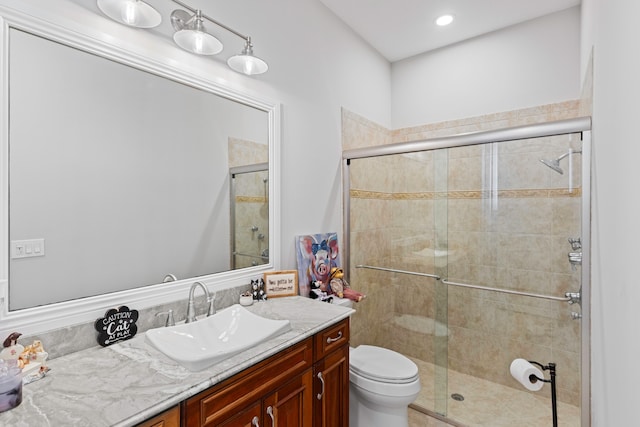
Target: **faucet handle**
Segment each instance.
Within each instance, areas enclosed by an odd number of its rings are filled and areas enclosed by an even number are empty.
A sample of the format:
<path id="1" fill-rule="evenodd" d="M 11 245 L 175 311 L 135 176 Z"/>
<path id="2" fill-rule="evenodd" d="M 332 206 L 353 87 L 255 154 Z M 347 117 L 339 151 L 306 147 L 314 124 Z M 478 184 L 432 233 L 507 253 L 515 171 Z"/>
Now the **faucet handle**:
<path id="1" fill-rule="evenodd" d="M 207 301 L 209 305 L 207 313 L 207 316 L 210 316 L 215 314 L 216 313 L 215 304 L 215 300 L 216 296 L 215 291 Z"/>
<path id="2" fill-rule="evenodd" d="M 175 326 L 175 321 L 173 311 L 172 309 L 167 310 L 169 311 L 156 313 L 155 316 L 157 317 L 161 315 L 167 315 L 166 321 L 165 323 L 165 327 L 174 326 Z"/>

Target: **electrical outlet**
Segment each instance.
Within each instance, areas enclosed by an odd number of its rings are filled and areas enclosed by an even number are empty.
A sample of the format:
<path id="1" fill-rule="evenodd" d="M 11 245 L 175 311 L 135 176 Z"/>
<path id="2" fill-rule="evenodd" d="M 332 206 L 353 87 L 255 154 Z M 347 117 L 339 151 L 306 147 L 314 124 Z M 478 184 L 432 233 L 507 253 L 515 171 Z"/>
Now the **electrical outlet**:
<path id="1" fill-rule="evenodd" d="M 45 239 L 32 239 L 28 240 L 11 240 L 11 258 L 14 259 L 43 256 L 45 255 Z"/>

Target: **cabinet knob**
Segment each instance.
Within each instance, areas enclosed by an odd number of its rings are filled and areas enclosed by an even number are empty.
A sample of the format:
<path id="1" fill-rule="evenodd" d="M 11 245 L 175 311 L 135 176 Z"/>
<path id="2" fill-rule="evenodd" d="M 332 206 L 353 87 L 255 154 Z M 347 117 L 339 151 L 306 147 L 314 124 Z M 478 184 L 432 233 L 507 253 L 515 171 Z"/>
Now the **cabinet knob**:
<path id="1" fill-rule="evenodd" d="M 254 416 L 251 422 L 251 425 L 257 427 L 259 427 L 259 418 L 256 416 Z"/>

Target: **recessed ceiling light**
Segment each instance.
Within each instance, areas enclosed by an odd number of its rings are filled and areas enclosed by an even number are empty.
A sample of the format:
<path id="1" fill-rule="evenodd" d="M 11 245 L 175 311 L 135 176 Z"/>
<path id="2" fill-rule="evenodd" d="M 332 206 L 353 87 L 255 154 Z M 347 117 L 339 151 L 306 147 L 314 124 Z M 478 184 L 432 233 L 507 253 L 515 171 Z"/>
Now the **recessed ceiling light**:
<path id="1" fill-rule="evenodd" d="M 452 23 L 454 19 L 454 16 L 450 14 L 446 14 L 439 17 L 435 21 L 438 26 L 446 26 Z"/>

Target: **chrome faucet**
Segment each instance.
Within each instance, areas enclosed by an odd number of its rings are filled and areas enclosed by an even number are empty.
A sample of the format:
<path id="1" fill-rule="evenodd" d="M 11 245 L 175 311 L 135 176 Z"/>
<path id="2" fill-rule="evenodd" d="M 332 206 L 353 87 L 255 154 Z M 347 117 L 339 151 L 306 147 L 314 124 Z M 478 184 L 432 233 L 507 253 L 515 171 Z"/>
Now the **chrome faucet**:
<path id="1" fill-rule="evenodd" d="M 194 295 L 195 289 L 199 286 L 202 288 L 205 294 L 206 300 L 209 305 L 208 307 L 207 316 L 215 315 L 215 308 L 214 304 L 215 300 L 215 294 L 211 297 L 206 286 L 202 283 L 198 281 L 193 283 L 191 287 L 189 292 L 189 296 L 187 312 L 185 323 L 188 323 L 196 321 L 196 312 L 195 308 Z"/>
<path id="2" fill-rule="evenodd" d="M 164 277 L 163 282 L 163 283 L 167 283 L 169 282 L 176 281 L 177 279 L 177 277 L 173 274 L 168 274 Z"/>

